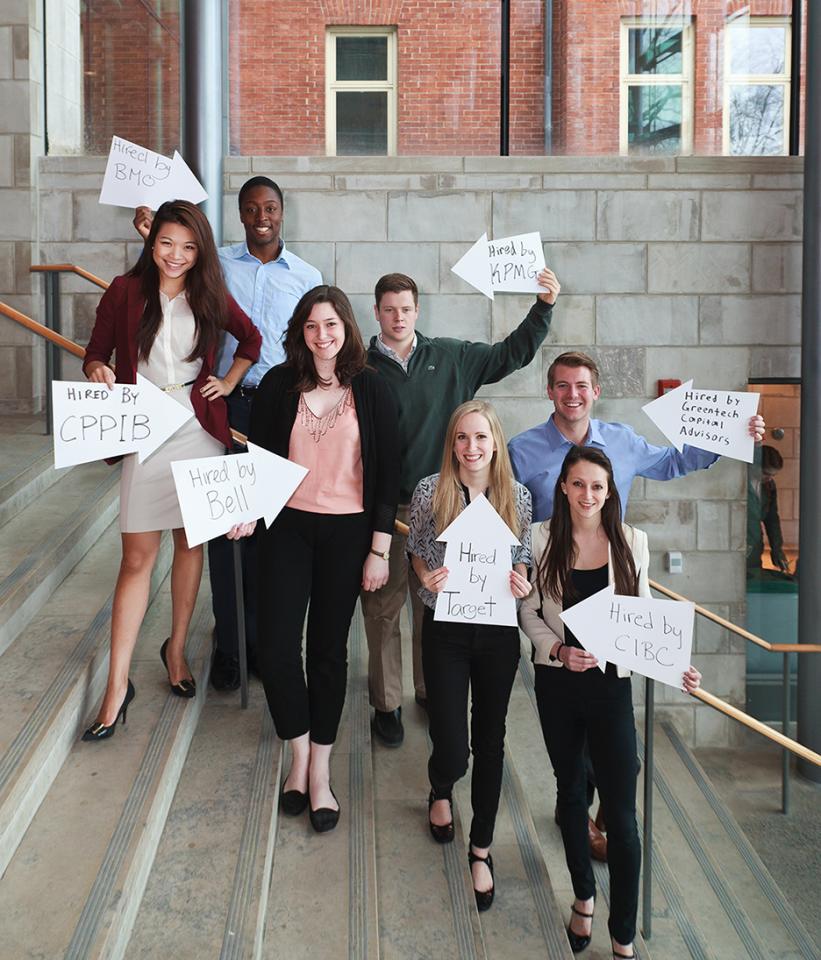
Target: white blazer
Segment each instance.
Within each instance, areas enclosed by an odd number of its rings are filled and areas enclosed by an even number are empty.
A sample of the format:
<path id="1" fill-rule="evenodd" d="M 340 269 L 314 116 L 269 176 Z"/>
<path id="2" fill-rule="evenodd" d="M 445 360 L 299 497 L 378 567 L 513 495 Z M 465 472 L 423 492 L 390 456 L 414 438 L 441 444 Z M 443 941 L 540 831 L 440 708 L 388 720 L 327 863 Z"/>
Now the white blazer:
<path id="1" fill-rule="evenodd" d="M 541 618 L 538 613 L 540 602 L 539 590 L 534 587 L 519 607 L 519 622 L 522 630 L 532 642 L 535 651 L 534 660 L 536 664 L 562 668 L 564 664 L 557 660 L 550 660 L 550 651 L 557 640 L 564 641 L 564 625 L 559 615 L 562 611 L 562 606 L 545 593 L 541 598 Z M 638 575 L 638 596 L 651 597 L 648 579 L 649 553 L 647 533 L 623 523 L 622 527 L 626 540 L 632 552 Z M 550 519 L 532 526 L 533 569 L 531 577 L 535 578 L 536 566 L 546 550 L 549 542 Z M 612 561 L 608 547 L 608 581 L 612 584 L 614 580 Z M 629 677 L 631 671 L 618 665 L 618 677 Z"/>

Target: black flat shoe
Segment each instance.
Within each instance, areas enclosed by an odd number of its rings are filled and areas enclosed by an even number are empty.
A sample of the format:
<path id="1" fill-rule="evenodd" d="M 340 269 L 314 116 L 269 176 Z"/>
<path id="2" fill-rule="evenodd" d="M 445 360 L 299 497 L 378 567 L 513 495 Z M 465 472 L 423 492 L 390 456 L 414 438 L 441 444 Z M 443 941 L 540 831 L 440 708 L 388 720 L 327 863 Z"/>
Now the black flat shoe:
<path id="1" fill-rule="evenodd" d="M 321 833 L 329 831 L 335 828 L 339 820 L 340 814 L 340 809 L 322 808 L 315 809 L 309 808 L 309 816 L 312 827 L 316 832 Z M 333 790 L 331 790 L 334 799 L 338 801 Z"/>
<path id="2" fill-rule="evenodd" d="M 485 858 L 476 855 L 470 848 L 468 851 L 468 862 L 470 866 L 477 862 L 486 864 L 494 881 L 494 885 L 489 891 L 479 891 L 474 888 L 474 892 L 478 911 L 483 912 L 489 909 L 493 902 L 495 894 L 495 878 L 492 858 L 489 852 Z"/>
<path id="3" fill-rule="evenodd" d="M 590 944 L 592 937 L 592 931 L 590 935 L 580 935 L 574 932 L 569 925 L 566 930 L 571 949 L 574 954 L 584 951 Z M 578 916 L 588 919 L 592 919 L 593 913 L 587 914 L 577 909 L 575 905 L 571 905 L 571 911 Z"/>
<path id="4" fill-rule="evenodd" d="M 612 950 L 612 955 L 615 960 L 635 960 L 636 956 L 634 951 L 629 954 L 622 954 L 618 953 L 614 950 Z"/>
<path id="5" fill-rule="evenodd" d="M 171 682 L 169 676 L 169 686 L 174 695 L 184 698 L 193 698 L 196 694 L 196 684 L 193 678 L 184 678 L 175 684 Z M 168 670 L 166 659 L 166 652 L 170 637 L 161 646 L 160 654 L 163 665 Z"/>
<path id="6" fill-rule="evenodd" d="M 431 789 L 428 800 L 428 806 L 429 814 L 433 803 L 440 799 L 447 799 L 450 807 L 451 815 L 450 823 L 443 825 L 437 825 L 428 820 L 429 829 L 432 836 L 435 841 L 440 844 L 449 843 L 454 840 L 454 827 L 452 807 L 452 801 L 450 797 L 446 798 L 437 798 Z"/>
<path id="7" fill-rule="evenodd" d="M 114 722 L 109 726 L 102 724 L 98 719 L 83 733 L 81 740 L 87 742 L 92 742 L 104 740 L 114 735 L 117 722 L 122 717 L 123 726 L 125 725 L 128 706 L 135 697 L 135 688 L 129 678 L 126 694 Z"/>
<path id="8" fill-rule="evenodd" d="M 297 816 L 304 812 L 308 804 L 309 797 L 307 791 L 303 793 L 297 790 L 289 790 L 281 792 L 279 806 L 284 813 L 290 816 Z"/>

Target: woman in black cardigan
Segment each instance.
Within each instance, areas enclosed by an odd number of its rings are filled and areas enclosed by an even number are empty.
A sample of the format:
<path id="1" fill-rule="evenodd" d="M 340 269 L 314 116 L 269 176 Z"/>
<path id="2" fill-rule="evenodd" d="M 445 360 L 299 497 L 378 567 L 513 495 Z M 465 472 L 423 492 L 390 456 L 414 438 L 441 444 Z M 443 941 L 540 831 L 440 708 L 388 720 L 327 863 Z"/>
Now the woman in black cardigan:
<path id="1" fill-rule="evenodd" d="M 388 558 L 399 491 L 398 419 L 392 395 L 377 374 L 366 366 L 366 351 L 348 299 L 339 288 L 322 285 L 303 295 L 287 327 L 284 344 L 286 362 L 268 371 L 254 397 L 249 440 L 308 468 L 309 473 L 270 528 L 262 533 L 259 551 L 259 666 L 278 737 L 291 742 L 292 762 L 279 803 L 286 814 L 297 815 L 309 806 L 312 826 L 320 833 L 334 828 L 339 819 L 339 804 L 330 786 L 329 761 L 344 703 L 347 671 L 347 637 L 359 590 L 378 590 L 388 579 Z M 305 672 L 302 665 L 302 627 L 310 599 L 306 637 Z"/>

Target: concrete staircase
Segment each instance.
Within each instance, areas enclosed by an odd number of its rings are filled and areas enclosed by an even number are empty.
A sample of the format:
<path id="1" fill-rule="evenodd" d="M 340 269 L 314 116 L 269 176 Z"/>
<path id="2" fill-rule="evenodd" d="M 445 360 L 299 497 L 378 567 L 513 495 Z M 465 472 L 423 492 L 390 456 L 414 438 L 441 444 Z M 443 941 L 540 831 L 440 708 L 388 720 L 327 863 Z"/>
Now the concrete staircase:
<path id="1" fill-rule="evenodd" d="M 406 744 L 394 751 L 371 742 L 365 671 L 366 647 L 359 615 L 351 628 L 347 703 L 333 762 L 334 787 L 343 811 L 338 829 L 327 835 L 313 834 L 307 819 L 278 816 L 283 749 L 272 728 L 260 684 L 252 680 L 249 710 L 240 710 L 238 694 L 220 695 L 208 689 L 211 619 L 207 579 L 200 593 L 187 653 L 198 682 L 198 697 L 188 702 L 171 696 L 158 654 L 170 618 L 170 543 L 164 542 L 132 671 L 137 697 L 111 742 L 85 745 L 78 737 L 95 712 L 106 676 L 111 598 L 119 556 L 115 472 L 99 464 L 54 472 L 47 439 L 37 435 L 37 424 L 10 418 L 0 423 L 4 470 L 0 477 L 0 864 L 0 960 L 116 958 L 386 960 L 444 957 L 459 960 L 571 960 L 563 928 L 572 896 L 554 816 L 555 788 L 535 712 L 531 666 L 523 657 L 509 715 L 503 795 L 494 847 L 498 893 L 492 910 L 480 915 L 475 909 L 465 851 L 470 808 L 467 780 L 455 791 L 456 843 L 440 847 L 431 841 L 426 828 L 426 717 L 411 701 L 405 709 Z M 656 730 L 655 829 L 652 939 L 635 944 L 641 959 L 810 958 L 821 955 L 674 728 L 663 723 Z M 597 871 L 599 894 L 590 960 L 610 958 L 606 923 L 609 883 L 606 869 Z"/>

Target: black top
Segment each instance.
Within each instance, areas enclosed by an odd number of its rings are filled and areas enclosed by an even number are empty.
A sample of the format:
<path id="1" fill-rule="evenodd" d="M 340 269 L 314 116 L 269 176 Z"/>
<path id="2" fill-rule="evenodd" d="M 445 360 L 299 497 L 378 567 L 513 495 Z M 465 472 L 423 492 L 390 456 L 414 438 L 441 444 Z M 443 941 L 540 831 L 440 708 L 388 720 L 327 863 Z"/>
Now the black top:
<path id="1" fill-rule="evenodd" d="M 586 570 L 571 569 L 571 580 L 577 596 L 571 600 L 563 596 L 562 610 L 566 610 L 588 598 L 606 587 L 609 581 L 608 563 L 598 568 Z M 565 638 L 564 645 L 584 648 L 569 628 L 565 624 L 564 629 Z"/>
<path id="2" fill-rule="evenodd" d="M 400 459 L 397 411 L 391 391 L 372 369 L 366 368 L 352 379 L 351 384 L 359 427 L 363 467 L 363 510 L 370 518 L 371 530 L 393 534 L 399 492 Z M 288 457 L 291 432 L 296 419 L 299 395 L 294 389 L 295 377 L 293 369 L 284 363 L 271 368 L 263 378 L 254 396 L 251 412 L 249 440 L 284 458 Z"/>

